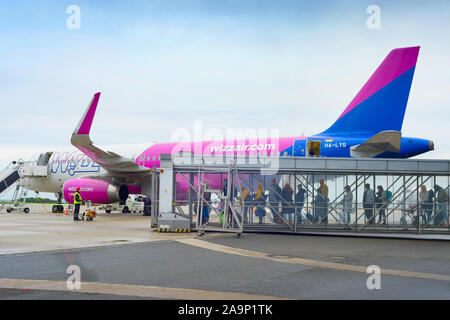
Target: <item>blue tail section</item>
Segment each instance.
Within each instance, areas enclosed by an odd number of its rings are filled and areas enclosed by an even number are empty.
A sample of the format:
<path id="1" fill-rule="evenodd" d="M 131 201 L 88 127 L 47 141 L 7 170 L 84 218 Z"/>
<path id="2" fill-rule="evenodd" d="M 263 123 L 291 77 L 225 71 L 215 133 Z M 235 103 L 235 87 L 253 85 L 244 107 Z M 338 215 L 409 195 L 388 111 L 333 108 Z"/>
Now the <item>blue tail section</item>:
<path id="1" fill-rule="evenodd" d="M 401 131 L 403 121 L 415 68 L 414 67 L 381 89 L 350 111 L 337 120 L 329 129 L 322 133 L 322 135 L 347 136 L 349 135 L 370 136 L 382 131 L 389 130 Z"/>
<path id="2" fill-rule="evenodd" d="M 411 87 L 418 55 L 420 47 L 413 47 L 393 50 L 387 57 L 341 115 L 330 128 L 320 134 L 324 136 L 372 136 L 378 132 L 390 130 L 401 131 L 404 117 Z"/>

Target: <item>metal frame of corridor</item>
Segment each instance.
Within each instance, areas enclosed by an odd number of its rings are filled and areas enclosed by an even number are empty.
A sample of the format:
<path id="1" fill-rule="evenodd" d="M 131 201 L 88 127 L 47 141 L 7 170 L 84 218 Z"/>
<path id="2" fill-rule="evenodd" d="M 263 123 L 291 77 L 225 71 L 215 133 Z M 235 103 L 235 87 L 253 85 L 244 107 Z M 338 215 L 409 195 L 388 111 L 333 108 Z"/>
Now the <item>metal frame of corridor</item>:
<path id="1" fill-rule="evenodd" d="M 266 232 L 301 233 L 312 232 L 367 233 L 450 234 L 448 197 L 450 181 L 450 161 L 444 160 L 321 158 L 208 156 L 195 156 L 186 153 L 178 155 L 161 155 L 160 170 L 154 170 L 152 189 L 152 212 L 166 213 L 171 212 L 190 220 L 192 229 L 199 231 L 213 231 L 234 232 L 239 235 L 245 232 Z M 364 186 L 368 183 L 376 193 L 379 185 L 391 194 L 389 201 L 371 204 L 363 203 Z M 422 200 L 420 192 L 423 185 L 428 192 L 437 185 L 444 189 L 447 197 L 443 203 L 437 192 L 431 203 Z M 303 204 L 294 200 L 299 183 L 305 191 Z M 263 188 L 266 202 L 254 201 L 258 184 Z M 351 205 L 343 202 L 345 185 L 349 187 L 352 194 Z M 322 178 L 329 189 L 327 199 L 318 190 Z M 274 178 L 280 189 L 268 195 L 268 190 Z M 282 194 L 286 184 L 290 184 L 293 194 L 289 202 L 289 190 Z M 152 214 L 152 226 L 157 227 L 158 214 Z M 250 192 L 246 199 L 242 199 L 242 187 Z M 276 194 L 280 199 L 278 203 L 272 200 Z M 224 178 L 230 182 L 224 190 Z"/>

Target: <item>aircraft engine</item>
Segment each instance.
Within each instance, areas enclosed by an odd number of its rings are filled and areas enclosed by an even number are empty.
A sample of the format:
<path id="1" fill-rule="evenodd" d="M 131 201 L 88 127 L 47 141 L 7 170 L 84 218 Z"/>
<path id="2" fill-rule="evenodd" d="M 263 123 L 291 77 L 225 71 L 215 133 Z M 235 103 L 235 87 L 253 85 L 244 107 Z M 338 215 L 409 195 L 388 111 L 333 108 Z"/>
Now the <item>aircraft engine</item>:
<path id="1" fill-rule="evenodd" d="M 69 203 L 73 203 L 75 193 L 77 188 L 80 187 L 80 194 L 83 200 L 90 200 L 92 203 L 105 204 L 124 201 L 128 198 L 129 190 L 126 185 L 117 185 L 106 181 L 94 179 L 82 178 L 68 180 L 63 187 L 63 192 L 65 200 Z"/>

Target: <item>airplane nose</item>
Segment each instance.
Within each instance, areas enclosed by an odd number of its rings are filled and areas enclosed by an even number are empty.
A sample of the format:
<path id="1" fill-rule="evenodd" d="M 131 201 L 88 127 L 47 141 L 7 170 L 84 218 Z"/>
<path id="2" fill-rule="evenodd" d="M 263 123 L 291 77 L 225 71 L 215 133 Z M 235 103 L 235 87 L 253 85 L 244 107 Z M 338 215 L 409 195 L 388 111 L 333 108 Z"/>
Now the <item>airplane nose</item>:
<path id="1" fill-rule="evenodd" d="M 432 150 L 434 150 L 434 142 L 430 140 L 429 141 L 429 148 L 430 152 Z"/>

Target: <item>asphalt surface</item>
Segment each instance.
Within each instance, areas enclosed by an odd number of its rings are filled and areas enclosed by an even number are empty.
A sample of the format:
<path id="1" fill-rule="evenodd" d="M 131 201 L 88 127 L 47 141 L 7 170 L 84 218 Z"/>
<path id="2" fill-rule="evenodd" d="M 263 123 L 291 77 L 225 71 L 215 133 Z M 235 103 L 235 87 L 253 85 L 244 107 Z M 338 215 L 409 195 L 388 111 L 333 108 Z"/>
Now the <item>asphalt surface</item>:
<path id="1" fill-rule="evenodd" d="M 300 299 L 450 299 L 450 281 L 402 276 L 381 275 L 381 290 L 367 290 L 366 281 L 370 275 L 365 273 L 274 261 L 218 252 L 173 241 L 164 241 L 52 252 L 35 253 L 0 256 L 0 278 L 66 281 L 69 275 L 65 272 L 70 264 L 81 267 L 81 282 L 150 286 L 221 291 Z M 382 239 L 364 239 L 331 237 L 245 234 L 239 239 L 231 237 L 203 238 L 211 243 L 265 253 L 270 257 L 296 257 L 362 266 L 377 265 L 382 268 L 446 275 L 450 275 L 450 247 L 447 242 Z M 111 294 L 94 294 L 41 290 L 36 288 L 31 290 L 17 289 L 0 289 L 0 299 L 133 299 L 142 297 Z"/>
<path id="2" fill-rule="evenodd" d="M 152 298 L 143 297 L 135 296 L 123 296 L 111 294 L 94 294 L 71 292 L 58 293 L 58 292 L 42 290 L 33 290 L 11 289 L 0 289 L 0 299 L 5 300 L 56 300 L 54 299 L 63 300 L 151 300 Z"/>

